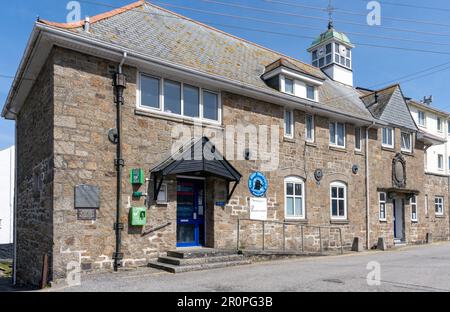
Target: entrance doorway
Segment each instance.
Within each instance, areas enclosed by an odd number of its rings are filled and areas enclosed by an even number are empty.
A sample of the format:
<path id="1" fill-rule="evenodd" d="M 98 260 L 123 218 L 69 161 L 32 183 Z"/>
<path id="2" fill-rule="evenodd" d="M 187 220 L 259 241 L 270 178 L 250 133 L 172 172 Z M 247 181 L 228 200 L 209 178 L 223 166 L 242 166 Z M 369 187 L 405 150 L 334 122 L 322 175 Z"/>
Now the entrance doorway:
<path id="1" fill-rule="evenodd" d="M 395 198 L 393 202 L 394 204 L 394 240 L 397 242 L 403 242 L 405 237 L 404 234 L 404 199 L 396 198 Z"/>
<path id="2" fill-rule="evenodd" d="M 177 182 L 177 247 L 183 247 L 204 246 L 205 240 L 205 207 L 204 180 L 178 179 Z"/>

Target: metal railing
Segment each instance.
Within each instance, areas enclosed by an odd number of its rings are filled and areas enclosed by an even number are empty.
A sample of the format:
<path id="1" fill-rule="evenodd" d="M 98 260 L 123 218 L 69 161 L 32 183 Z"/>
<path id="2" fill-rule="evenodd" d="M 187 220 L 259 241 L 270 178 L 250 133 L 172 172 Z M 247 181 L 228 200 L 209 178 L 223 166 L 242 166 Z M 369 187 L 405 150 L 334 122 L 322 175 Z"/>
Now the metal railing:
<path id="1" fill-rule="evenodd" d="M 344 253 L 344 249 L 342 237 L 342 229 L 338 227 L 326 226 L 319 226 L 307 225 L 299 223 L 291 222 L 287 222 L 271 220 L 262 220 L 244 219 L 238 218 L 237 223 L 237 251 L 241 250 L 240 242 L 241 226 L 241 221 L 257 223 L 261 223 L 262 229 L 262 251 L 267 251 L 266 247 L 265 238 L 266 232 L 265 228 L 267 223 L 275 224 L 279 224 L 283 226 L 282 231 L 282 237 L 283 251 L 286 251 L 286 227 L 291 226 L 300 227 L 301 242 L 301 252 L 304 253 L 305 251 L 305 229 L 318 229 L 319 239 L 319 243 L 320 253 L 323 254 L 323 239 L 322 237 L 323 231 L 321 230 L 326 229 L 330 231 L 335 230 L 339 232 L 339 239 L 340 244 L 339 248 L 342 255 Z M 298 247 L 297 250 L 300 250 Z"/>

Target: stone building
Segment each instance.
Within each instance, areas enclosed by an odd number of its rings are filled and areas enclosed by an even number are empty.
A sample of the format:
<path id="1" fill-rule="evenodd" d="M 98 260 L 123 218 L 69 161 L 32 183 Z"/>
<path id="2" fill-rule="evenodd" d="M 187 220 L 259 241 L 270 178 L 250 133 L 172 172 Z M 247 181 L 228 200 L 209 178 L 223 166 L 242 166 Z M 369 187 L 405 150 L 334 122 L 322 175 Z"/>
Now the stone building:
<path id="1" fill-rule="evenodd" d="M 62 280 L 75 262 L 84 270 L 110 269 L 114 267 L 144 265 L 161 254 L 178 247 L 201 246 L 222 249 L 236 249 L 238 237 L 242 248 L 259 248 L 263 239 L 266 249 L 298 249 L 304 238 L 309 248 L 348 248 L 357 236 L 367 249 L 375 246 L 379 237 L 384 237 L 389 246 L 399 243 L 423 243 L 430 233 L 436 239 L 449 239 L 448 179 L 424 174 L 424 149 L 430 143 L 419 135 L 399 85 L 376 91 L 353 88 L 353 46 L 347 37 L 330 26 L 311 46 L 312 66 L 145 2 L 139 2 L 71 25 L 38 20 L 2 113 L 4 117 L 15 120 L 17 127 L 17 241 L 16 270 L 17 282 L 37 285 L 41 277 L 43 255 L 49 255 L 49 280 Z M 268 219 L 263 231 L 262 222 L 248 219 Z"/>

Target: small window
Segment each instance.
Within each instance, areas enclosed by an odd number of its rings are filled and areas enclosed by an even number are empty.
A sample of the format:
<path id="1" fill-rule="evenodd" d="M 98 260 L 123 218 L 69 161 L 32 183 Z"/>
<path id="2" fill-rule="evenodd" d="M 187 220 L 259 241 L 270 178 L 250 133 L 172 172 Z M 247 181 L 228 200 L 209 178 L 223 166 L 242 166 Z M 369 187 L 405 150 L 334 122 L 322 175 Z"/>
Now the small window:
<path id="1" fill-rule="evenodd" d="M 447 122 L 447 132 L 450 137 L 450 120 L 448 121 Z"/>
<path id="2" fill-rule="evenodd" d="M 439 170 L 443 170 L 444 169 L 443 160 L 443 156 L 442 154 L 438 154 L 438 168 Z"/>
<path id="3" fill-rule="evenodd" d="M 314 142 L 315 141 L 314 132 L 314 118 L 312 115 L 308 114 L 306 116 L 306 141 L 310 142 Z"/>
<path id="4" fill-rule="evenodd" d="M 386 127 L 382 129 L 382 146 L 392 148 L 394 147 L 394 130 L 391 128 Z"/>
<path id="5" fill-rule="evenodd" d="M 387 220 L 386 215 L 386 193 L 382 192 L 380 193 L 379 194 L 379 220 L 381 221 L 385 221 Z"/>
<path id="6" fill-rule="evenodd" d="M 181 114 L 181 85 L 180 83 L 168 80 L 164 80 L 164 108 L 165 112 L 176 114 Z"/>
<path id="7" fill-rule="evenodd" d="M 437 130 L 438 132 L 442 132 L 442 121 L 440 117 L 437 117 Z"/>
<path id="8" fill-rule="evenodd" d="M 183 96 L 184 110 L 184 114 L 185 116 L 194 117 L 199 117 L 199 89 L 195 87 L 185 84 L 183 87 Z"/>
<path id="9" fill-rule="evenodd" d="M 285 219 L 305 219 L 305 211 L 304 182 L 302 179 L 295 177 L 289 177 L 285 179 Z"/>
<path id="10" fill-rule="evenodd" d="M 429 212 L 428 199 L 428 195 L 425 195 L 425 203 L 424 201 L 425 206 L 424 204 L 425 216 L 427 217 L 429 216 Z"/>
<path id="11" fill-rule="evenodd" d="M 330 201 L 331 219 L 347 219 L 347 189 L 345 184 L 341 182 L 333 182 L 330 186 Z"/>
<path id="12" fill-rule="evenodd" d="M 357 151 L 361 151 L 361 129 L 362 128 L 358 127 L 356 128 L 355 129 L 355 150 Z"/>
<path id="13" fill-rule="evenodd" d="M 163 204 L 167 203 L 167 186 L 166 184 L 162 184 L 159 192 L 157 198 L 157 203 L 159 204 Z"/>
<path id="14" fill-rule="evenodd" d="M 311 100 L 315 100 L 316 98 L 315 94 L 316 88 L 314 86 L 308 85 L 307 86 L 307 98 Z"/>
<path id="15" fill-rule="evenodd" d="M 418 122 L 419 126 L 425 127 L 426 125 L 426 121 L 425 112 L 421 111 L 419 111 L 418 114 Z"/>
<path id="16" fill-rule="evenodd" d="M 140 84 L 141 102 L 141 106 L 144 106 L 153 108 L 160 109 L 160 79 L 155 78 L 143 75 L 140 75 Z"/>
<path id="17" fill-rule="evenodd" d="M 294 133 L 293 111 L 289 110 L 285 110 L 284 123 L 284 133 L 285 137 L 289 138 L 293 138 L 294 137 L 293 133 Z"/>
<path id="18" fill-rule="evenodd" d="M 218 121 L 219 119 L 219 98 L 218 94 L 208 91 L 203 91 L 203 118 L 211 120 Z"/>
<path id="19" fill-rule="evenodd" d="M 444 213 L 443 207 L 444 202 L 444 198 L 442 197 L 436 197 L 435 200 L 435 214 L 439 216 L 442 216 Z"/>
<path id="20" fill-rule="evenodd" d="M 287 78 L 285 78 L 285 92 L 290 94 L 294 94 L 294 80 Z"/>
<path id="21" fill-rule="evenodd" d="M 330 145 L 340 147 L 345 147 L 345 123 L 333 122 L 331 123 L 330 124 Z"/>
<path id="22" fill-rule="evenodd" d="M 412 134 L 410 133 L 402 132 L 401 135 L 401 150 L 407 152 L 411 152 L 412 150 L 412 146 L 411 141 Z"/>
<path id="23" fill-rule="evenodd" d="M 416 222 L 418 221 L 417 204 L 417 196 L 415 195 L 410 199 L 411 213 L 411 221 L 415 221 Z"/>
<path id="24" fill-rule="evenodd" d="M 316 50 L 312 52 L 312 59 L 313 61 L 317 60 L 318 56 L 318 54 L 317 50 Z"/>

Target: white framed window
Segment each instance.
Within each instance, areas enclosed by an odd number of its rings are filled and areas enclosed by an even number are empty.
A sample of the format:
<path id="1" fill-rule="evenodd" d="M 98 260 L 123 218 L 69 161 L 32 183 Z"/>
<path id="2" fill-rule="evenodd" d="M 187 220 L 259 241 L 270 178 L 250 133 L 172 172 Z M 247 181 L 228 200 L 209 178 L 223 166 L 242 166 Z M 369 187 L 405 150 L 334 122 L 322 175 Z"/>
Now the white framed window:
<path id="1" fill-rule="evenodd" d="M 382 145 L 383 147 L 394 148 L 394 129 L 389 127 L 384 127 L 386 128 L 382 128 Z"/>
<path id="2" fill-rule="evenodd" d="M 443 156 L 442 154 L 438 154 L 437 163 L 438 168 L 439 170 L 443 170 L 444 169 Z"/>
<path id="3" fill-rule="evenodd" d="M 410 200 L 411 212 L 411 221 L 417 222 L 418 220 L 417 200 L 417 195 L 413 195 Z"/>
<path id="4" fill-rule="evenodd" d="M 386 213 L 386 203 L 387 199 L 386 194 L 387 193 L 381 192 L 379 194 L 379 220 L 381 221 L 385 221 L 387 220 Z"/>
<path id="5" fill-rule="evenodd" d="M 307 99 L 309 99 L 315 101 L 316 99 L 316 87 L 312 85 L 306 85 L 306 93 Z"/>
<path id="6" fill-rule="evenodd" d="M 345 124 L 343 123 L 335 122 L 331 122 L 329 125 L 330 139 L 330 145 L 332 146 L 345 148 L 346 141 L 345 138 Z"/>
<path id="7" fill-rule="evenodd" d="M 342 182 L 334 182 L 330 184 L 330 207 L 331 219 L 346 220 L 347 218 L 347 185 Z"/>
<path id="8" fill-rule="evenodd" d="M 309 142 L 314 142 L 315 140 L 315 131 L 314 126 L 315 128 L 314 121 L 314 116 L 309 114 L 307 114 L 306 117 L 306 141 Z"/>
<path id="9" fill-rule="evenodd" d="M 447 123 L 447 133 L 449 137 L 450 135 L 450 120 L 448 120 Z"/>
<path id="10" fill-rule="evenodd" d="M 162 184 L 159 192 L 157 198 L 157 203 L 160 204 L 166 204 L 167 202 L 167 184 Z"/>
<path id="11" fill-rule="evenodd" d="M 405 152 L 412 152 L 412 135 L 411 133 L 403 132 L 401 134 L 401 150 Z"/>
<path id="12" fill-rule="evenodd" d="M 287 177 L 285 180 L 285 219 L 305 219 L 305 186 L 303 179 L 296 177 Z"/>
<path id="13" fill-rule="evenodd" d="M 295 84 L 294 80 L 286 77 L 284 79 L 284 89 L 285 93 L 294 94 L 294 84 Z"/>
<path id="14" fill-rule="evenodd" d="M 426 116 L 425 112 L 421 111 L 418 111 L 418 122 L 419 126 L 426 127 Z"/>
<path id="15" fill-rule="evenodd" d="M 161 79 L 142 74 L 140 78 L 140 93 L 141 97 L 140 98 L 141 106 L 149 107 L 156 109 L 161 109 L 161 89 L 162 91 L 161 83 Z"/>
<path id="16" fill-rule="evenodd" d="M 176 81 L 153 76 L 143 73 L 138 73 L 137 103 L 138 107 L 146 110 L 150 110 L 165 115 L 180 117 L 193 120 L 202 120 L 214 123 L 220 123 L 222 110 L 221 106 L 219 93 L 186 83 Z"/>
<path id="17" fill-rule="evenodd" d="M 435 215 L 439 216 L 443 216 L 444 214 L 444 198 L 439 196 L 435 197 Z"/>
<path id="18" fill-rule="evenodd" d="M 284 113 L 284 136 L 287 138 L 294 138 L 294 120 L 293 111 L 291 110 L 285 110 Z"/>
<path id="19" fill-rule="evenodd" d="M 357 151 L 361 151 L 361 142 L 362 138 L 361 133 L 361 129 L 360 127 L 356 127 L 355 130 L 355 150 Z"/>
<path id="20" fill-rule="evenodd" d="M 442 121 L 440 117 L 437 117 L 437 130 L 438 132 L 442 132 Z"/>
<path id="21" fill-rule="evenodd" d="M 424 205 L 425 215 L 427 217 L 429 216 L 428 195 L 425 195 L 425 200 L 424 204 L 426 205 Z"/>

